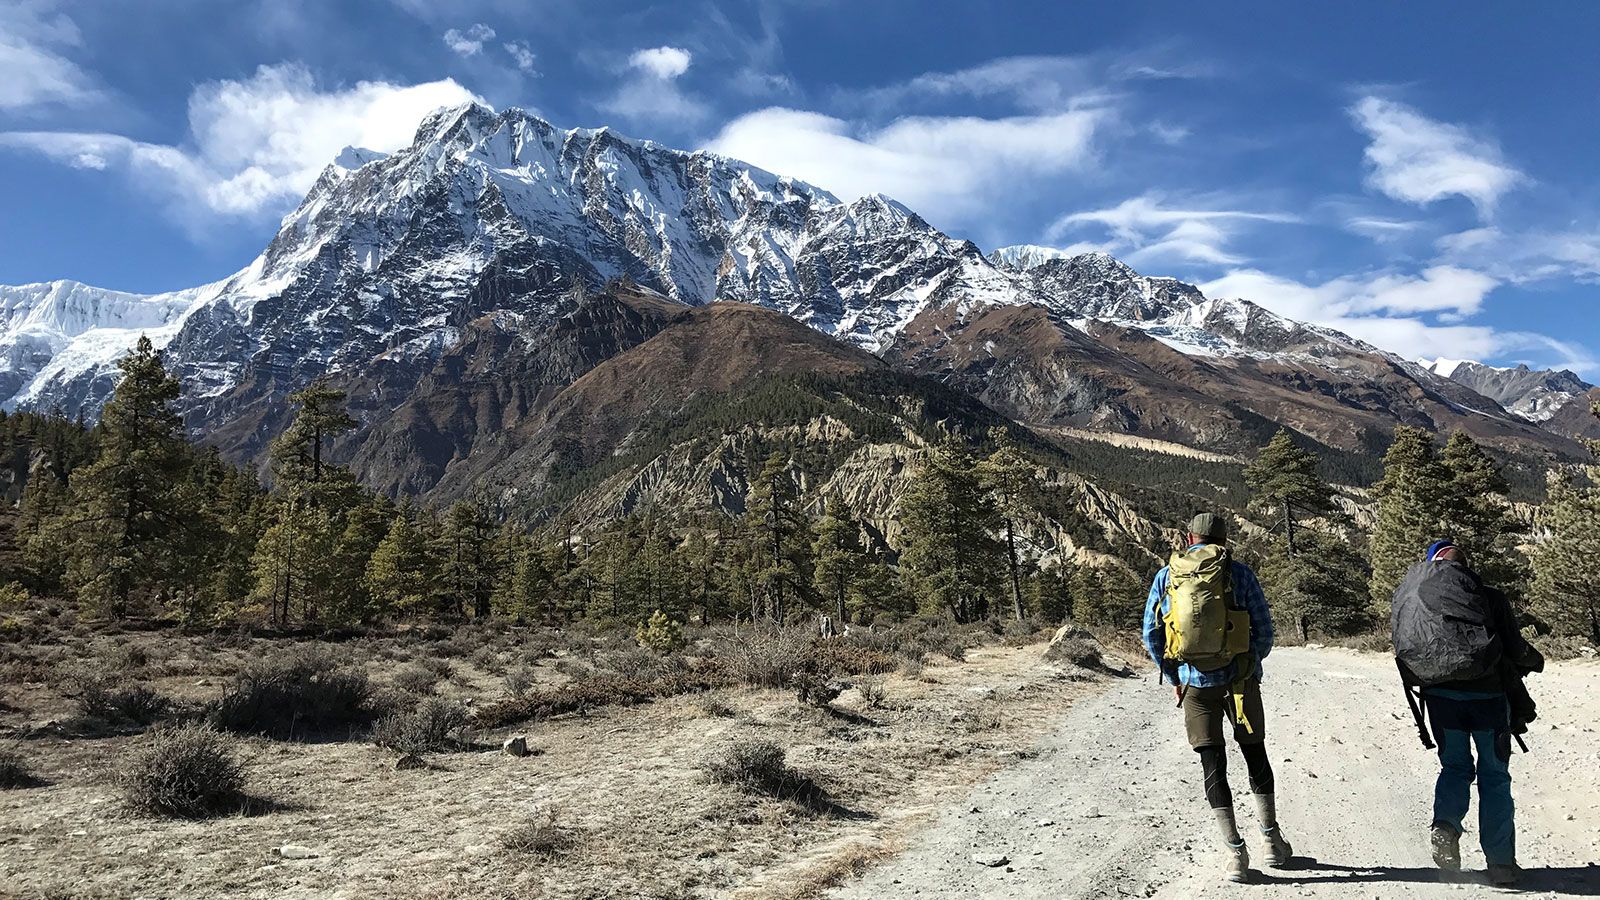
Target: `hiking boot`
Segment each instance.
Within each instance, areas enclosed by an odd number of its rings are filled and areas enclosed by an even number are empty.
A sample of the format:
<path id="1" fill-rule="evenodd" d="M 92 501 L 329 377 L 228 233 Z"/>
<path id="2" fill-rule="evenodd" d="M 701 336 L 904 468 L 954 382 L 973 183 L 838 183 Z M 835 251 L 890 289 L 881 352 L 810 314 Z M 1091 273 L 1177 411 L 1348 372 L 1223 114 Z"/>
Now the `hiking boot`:
<path id="1" fill-rule="evenodd" d="M 1430 840 L 1433 859 L 1436 866 L 1442 870 L 1452 872 L 1459 871 L 1461 866 L 1459 847 L 1460 833 L 1448 824 L 1437 822 L 1431 827 Z"/>
<path id="2" fill-rule="evenodd" d="M 1242 840 L 1235 844 L 1228 844 L 1225 853 L 1224 873 L 1228 880 L 1235 883 L 1246 883 L 1250 877 L 1249 855 L 1246 843 Z"/>
<path id="3" fill-rule="evenodd" d="M 1275 827 L 1269 830 L 1264 829 L 1263 834 L 1267 842 L 1266 864 L 1274 868 L 1284 868 L 1289 864 L 1293 856 L 1292 846 L 1283 835 L 1281 827 Z"/>
<path id="4" fill-rule="evenodd" d="M 1522 875 L 1522 869 L 1515 863 L 1510 864 L 1488 865 L 1487 874 L 1490 884 L 1499 887 L 1511 887 L 1516 885 L 1520 882 Z"/>

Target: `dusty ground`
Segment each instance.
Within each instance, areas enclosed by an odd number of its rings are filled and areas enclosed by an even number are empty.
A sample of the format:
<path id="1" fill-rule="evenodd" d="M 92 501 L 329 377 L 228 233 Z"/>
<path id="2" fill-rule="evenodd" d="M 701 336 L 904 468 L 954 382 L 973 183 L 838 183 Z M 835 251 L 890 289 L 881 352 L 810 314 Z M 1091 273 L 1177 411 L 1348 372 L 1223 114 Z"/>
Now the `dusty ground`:
<path id="1" fill-rule="evenodd" d="M 1198 763 L 1184 741 L 1170 689 L 1132 678 L 1071 708 L 1033 757 L 994 774 L 946 809 L 936 824 L 915 836 L 905 853 L 830 896 L 852 898 L 1326 897 L 1371 898 L 1462 897 L 1487 890 L 1479 874 L 1441 885 L 1425 844 L 1437 758 L 1419 744 L 1389 657 L 1343 650 L 1291 648 L 1269 658 L 1265 690 L 1281 820 L 1300 857 L 1292 870 L 1260 873 L 1253 885 L 1231 886 L 1219 880 L 1213 820 L 1202 799 Z M 1529 683 L 1542 711 L 1527 740 L 1532 752 L 1512 760 L 1518 809 L 1519 851 L 1529 893 L 1548 896 L 1600 896 L 1600 664 L 1563 663 Z M 1240 758 L 1234 753 L 1229 773 L 1256 861 L 1263 856 Z M 1471 815 L 1462 848 L 1465 866 L 1482 869 Z"/>
<path id="2" fill-rule="evenodd" d="M 122 811 L 111 773 L 139 735 L 71 737 L 40 723 L 68 714 L 69 701 L 57 690 L 27 681 L 46 663 L 13 662 L 0 716 L 7 732 L 31 734 L 17 745 L 46 786 L 0 792 L 0 896 L 185 898 L 592 897 L 805 896 L 898 847 L 901 839 L 988 773 L 1021 759 L 1074 699 L 1096 690 L 1083 673 L 1041 664 L 1038 646 L 972 649 L 963 663 L 936 660 L 920 673 L 884 675 L 885 702 L 873 707 L 854 689 L 842 694 L 831 713 L 798 706 L 791 692 L 743 689 L 601 711 L 477 737 L 494 751 L 436 754 L 427 770 L 395 771 L 395 755 L 357 739 L 313 744 L 250 739 L 242 743 L 251 794 L 272 801 L 267 811 L 195 823 L 141 818 Z M 824 787 L 842 810 L 826 816 L 708 782 L 700 763 L 737 739 L 765 738 L 788 748 L 788 763 Z M 230 670 L 248 658 L 282 650 L 271 641 L 239 639 L 233 647 L 179 641 L 156 647 L 140 678 L 166 694 L 197 703 L 217 693 Z M 497 660 L 465 652 L 456 657 L 438 692 L 491 699 L 505 690 L 493 670 L 517 657 L 510 649 Z M 502 847 L 500 836 L 532 817 L 552 815 L 572 847 L 553 856 L 528 855 Z M 384 645 L 364 658 L 379 682 L 422 662 L 427 650 Z M 500 740 L 514 731 L 527 734 L 537 754 L 520 760 L 497 752 Z M 123 636 L 96 644 L 104 654 L 117 655 L 147 639 Z M 308 848 L 312 859 L 282 859 L 285 844 Z"/>

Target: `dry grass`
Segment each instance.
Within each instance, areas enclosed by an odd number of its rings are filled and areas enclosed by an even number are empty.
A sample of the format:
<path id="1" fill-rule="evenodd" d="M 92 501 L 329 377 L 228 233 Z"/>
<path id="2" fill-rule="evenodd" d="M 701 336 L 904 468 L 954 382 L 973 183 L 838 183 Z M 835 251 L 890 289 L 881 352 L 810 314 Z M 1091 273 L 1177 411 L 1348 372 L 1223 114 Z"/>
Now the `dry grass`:
<path id="1" fill-rule="evenodd" d="M 85 742 L 37 725 L 75 712 L 57 672 L 93 654 L 93 635 L 61 635 L 59 644 L 0 649 L 0 659 L 34 665 L 52 677 L 8 689 L 0 726 L 14 734 L 30 728 L 26 765 L 49 784 L 38 790 L 0 792 L 0 845 L 34 847 L 26 856 L 0 854 L 0 885 L 24 895 L 122 896 L 133 883 L 149 895 L 311 898 L 342 892 L 353 898 L 625 898 L 710 896 L 774 890 L 769 896 L 807 896 L 856 870 L 908 823 L 1031 742 L 1082 686 L 1057 679 L 1034 647 L 968 649 L 963 665 L 926 652 L 925 680 L 887 672 L 855 686 L 880 684 L 893 703 L 872 703 L 873 688 L 846 691 L 821 710 L 797 706 L 794 688 L 750 687 L 727 675 L 726 631 L 691 631 L 691 663 L 672 685 L 641 685 L 605 666 L 629 667 L 631 635 L 621 642 L 583 631 L 484 631 L 473 632 L 530 681 L 516 714 L 533 714 L 540 755 L 518 759 L 497 752 L 449 754 L 422 770 L 394 771 L 390 754 L 375 750 L 365 729 L 332 729 L 329 740 L 293 744 L 246 736 L 235 747 L 252 789 L 278 802 L 258 815 L 193 820 L 97 816 L 86 836 L 81 823 L 107 798 L 104 761 L 138 749 L 148 737 L 119 735 Z M 298 644 L 264 637 L 153 632 L 128 636 L 149 654 L 141 675 L 152 689 L 189 709 L 215 704 L 257 660 L 281 659 Z M 781 746 L 783 767 L 825 787 L 844 815 L 820 815 L 803 804 L 712 783 L 703 762 L 750 740 Z M 441 638 L 417 632 L 359 638 L 330 649 L 377 684 L 389 685 L 397 671 L 426 661 Z M 506 677 L 480 668 L 477 648 L 450 641 L 449 673 L 431 695 L 484 713 L 509 700 Z M 984 704 L 982 722 L 967 716 L 975 688 L 1031 683 L 1028 693 L 1003 692 Z M 277 859 L 270 850 L 289 842 L 317 848 L 316 860 Z M 510 732 L 478 721 L 478 740 L 495 747 Z M 852 640 L 876 659 L 894 668 L 906 656 Z M 522 811 L 560 809 L 552 832 Z M 575 680 L 556 669 L 559 662 L 586 675 Z M 396 694 L 396 702 L 419 703 L 419 696 Z M 175 662 L 185 674 L 163 674 Z"/>

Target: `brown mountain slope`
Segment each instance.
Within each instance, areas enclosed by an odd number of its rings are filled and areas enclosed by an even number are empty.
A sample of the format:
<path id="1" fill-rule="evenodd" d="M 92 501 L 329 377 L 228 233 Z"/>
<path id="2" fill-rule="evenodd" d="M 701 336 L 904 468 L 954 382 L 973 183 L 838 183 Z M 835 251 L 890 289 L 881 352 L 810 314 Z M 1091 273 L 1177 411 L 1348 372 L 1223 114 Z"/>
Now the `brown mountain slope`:
<path id="1" fill-rule="evenodd" d="M 551 399 L 538 413 L 483 440 L 471 456 L 450 469 L 434 494 L 449 498 L 484 489 L 508 489 L 522 496 L 539 494 L 564 475 L 585 471 L 634 450 L 643 450 L 648 439 L 668 429 L 693 406 L 740 398 L 752 386 L 778 378 L 827 378 L 886 372 L 885 363 L 870 354 L 825 336 L 783 314 L 743 303 L 717 303 L 686 311 L 653 337 L 595 367 Z"/>
<path id="2" fill-rule="evenodd" d="M 1409 424 L 1442 434 L 1461 429 L 1508 454 L 1525 457 L 1573 457 L 1577 445 L 1508 414 L 1484 398 L 1437 378 L 1419 378 L 1389 358 L 1352 349 L 1320 357 L 1294 363 L 1294 346 L 1281 347 L 1275 357 L 1185 355 L 1142 331 L 1102 322 L 1089 322 L 1085 333 L 1036 306 L 982 309 L 963 321 L 947 310 L 929 311 L 908 326 L 886 356 L 894 362 L 974 394 L 997 409 L 1032 425 L 1085 427 L 1169 440 L 1227 453 L 1249 452 L 1281 424 L 1334 448 L 1366 456 L 1381 452 L 1395 424 Z"/>

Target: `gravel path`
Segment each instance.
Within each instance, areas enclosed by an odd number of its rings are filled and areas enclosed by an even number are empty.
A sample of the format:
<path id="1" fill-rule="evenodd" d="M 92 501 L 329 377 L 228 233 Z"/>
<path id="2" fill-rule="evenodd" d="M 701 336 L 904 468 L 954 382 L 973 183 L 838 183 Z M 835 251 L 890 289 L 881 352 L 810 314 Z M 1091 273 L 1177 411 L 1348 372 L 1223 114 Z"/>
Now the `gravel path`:
<path id="1" fill-rule="evenodd" d="M 1254 883 L 1238 887 L 1221 881 L 1213 819 L 1201 796 L 1199 764 L 1185 742 L 1170 688 L 1156 686 L 1151 677 L 1125 679 L 1070 708 L 1037 756 L 997 773 L 947 809 L 934 824 L 913 837 L 905 853 L 830 895 L 839 898 L 895 898 L 1308 897 L 1393 898 L 1470 896 L 1487 890 L 1479 873 L 1444 884 L 1430 862 L 1425 834 L 1437 761 L 1417 740 L 1389 657 L 1330 649 L 1284 648 L 1268 659 L 1265 687 L 1269 745 L 1277 774 L 1280 819 L 1299 856 L 1293 869 L 1265 871 L 1242 759 L 1234 751 L 1228 770 L 1256 867 Z M 1583 662 L 1559 665 L 1530 683 L 1542 713 L 1527 739 L 1532 753 L 1513 757 L 1521 862 L 1529 869 L 1524 892 L 1545 896 L 1600 895 L 1600 668 Z M 1472 813 L 1463 842 L 1463 865 L 1481 870 Z"/>

